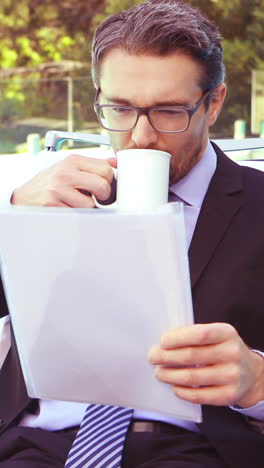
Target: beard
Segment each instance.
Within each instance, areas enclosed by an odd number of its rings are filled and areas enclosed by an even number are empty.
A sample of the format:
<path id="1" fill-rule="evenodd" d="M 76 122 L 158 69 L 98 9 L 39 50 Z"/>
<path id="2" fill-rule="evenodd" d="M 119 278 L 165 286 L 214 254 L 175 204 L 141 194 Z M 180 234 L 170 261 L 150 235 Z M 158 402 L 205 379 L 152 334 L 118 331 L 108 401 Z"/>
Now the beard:
<path id="1" fill-rule="evenodd" d="M 187 175 L 188 173 L 195 165 L 201 158 L 205 150 L 203 142 L 199 142 L 199 144 L 194 145 L 190 144 L 186 145 L 183 149 L 176 154 L 172 156 L 170 170 L 170 185 L 174 184 Z"/>

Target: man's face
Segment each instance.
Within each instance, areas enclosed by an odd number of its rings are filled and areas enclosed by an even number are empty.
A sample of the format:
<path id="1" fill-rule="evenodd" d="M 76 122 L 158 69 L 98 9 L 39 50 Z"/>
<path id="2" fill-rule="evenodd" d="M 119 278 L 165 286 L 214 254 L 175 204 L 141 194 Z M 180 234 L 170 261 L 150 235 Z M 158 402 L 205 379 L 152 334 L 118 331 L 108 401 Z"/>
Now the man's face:
<path id="1" fill-rule="evenodd" d="M 110 51 L 102 60 L 100 72 L 100 85 L 103 103 L 110 104 L 129 105 L 139 107 L 147 107 L 163 105 L 177 105 L 189 107 L 194 107 L 203 94 L 200 84 L 202 75 L 202 67 L 190 57 L 179 52 L 174 52 L 163 57 L 154 55 L 131 55 L 121 49 L 116 48 Z M 224 95 L 224 91 L 220 91 L 221 97 L 212 100 L 208 111 L 203 103 L 193 116 L 189 127 L 185 132 L 171 134 L 159 132 L 152 127 L 146 115 L 141 115 L 136 126 L 132 131 L 124 132 L 109 132 L 114 151 L 137 148 L 142 149 L 154 149 L 168 152 L 172 155 L 170 170 L 170 182 L 174 183 L 188 173 L 197 161 L 202 157 L 208 142 L 208 129 L 215 121 L 220 110 Z"/>

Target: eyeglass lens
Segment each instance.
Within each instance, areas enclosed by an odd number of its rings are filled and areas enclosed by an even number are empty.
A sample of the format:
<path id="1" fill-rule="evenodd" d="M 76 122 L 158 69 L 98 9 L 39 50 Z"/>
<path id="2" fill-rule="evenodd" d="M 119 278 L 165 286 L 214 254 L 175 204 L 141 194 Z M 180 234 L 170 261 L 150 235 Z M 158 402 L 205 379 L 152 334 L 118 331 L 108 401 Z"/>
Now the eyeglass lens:
<path id="1" fill-rule="evenodd" d="M 164 108 L 151 109 L 148 114 L 152 125 L 158 130 L 168 132 L 184 131 L 188 127 L 189 121 L 189 115 L 187 111 L 183 109 L 174 109 Z M 120 107 L 114 106 L 102 106 L 99 111 L 99 117 L 104 127 L 110 130 L 118 130 L 122 131 L 131 130 L 135 125 L 137 121 L 138 111 L 132 108 L 121 106 Z"/>

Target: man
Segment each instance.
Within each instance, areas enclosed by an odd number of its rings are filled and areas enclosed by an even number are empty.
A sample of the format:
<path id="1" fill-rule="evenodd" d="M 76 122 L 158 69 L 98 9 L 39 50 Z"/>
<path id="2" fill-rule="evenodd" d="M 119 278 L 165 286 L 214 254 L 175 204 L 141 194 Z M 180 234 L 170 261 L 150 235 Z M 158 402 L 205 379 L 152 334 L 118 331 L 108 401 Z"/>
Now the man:
<path id="1" fill-rule="evenodd" d="M 187 235 L 190 244 L 189 253 L 195 325 L 170 331 L 161 337 L 160 345 L 150 350 L 148 357 L 154 368 L 154 377 L 170 387 L 182 399 L 203 405 L 203 423 L 196 425 L 190 421 L 174 420 L 163 415 L 136 412 L 127 434 L 121 463 L 124 468 L 142 467 L 263 467 L 264 439 L 253 423 L 264 420 L 264 372 L 263 317 L 264 299 L 262 281 L 264 270 L 264 173 L 238 166 L 227 158 L 216 146 L 209 143 L 208 132 L 220 113 L 226 92 L 220 37 L 216 27 L 198 11 L 180 1 L 160 1 L 142 4 L 105 20 L 96 31 L 93 44 L 93 76 L 96 89 L 96 107 L 99 119 L 109 132 L 114 150 L 134 148 L 148 148 L 171 152 L 170 191 L 185 203 L 185 218 Z M 5 362 L 0 377 L 0 415 L 4 415 L 0 454 L 0 467 L 62 467 L 84 411 L 83 406 L 58 402 L 32 402 L 27 397 L 16 351 L 14 344 Z M 94 208 L 94 202 L 88 192 L 105 201 L 111 193 L 114 159 L 106 161 L 73 155 L 40 173 L 13 193 L 12 203 L 22 205 L 61 206 Z M 11 386 L 16 377 L 18 387 Z M 7 407 L 3 397 L 10 398 Z"/>

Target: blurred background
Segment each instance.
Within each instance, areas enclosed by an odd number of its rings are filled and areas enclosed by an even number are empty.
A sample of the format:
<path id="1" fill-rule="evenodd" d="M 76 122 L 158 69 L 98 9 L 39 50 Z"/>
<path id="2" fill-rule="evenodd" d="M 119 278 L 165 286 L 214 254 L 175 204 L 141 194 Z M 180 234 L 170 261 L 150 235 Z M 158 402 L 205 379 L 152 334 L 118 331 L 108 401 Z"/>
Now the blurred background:
<path id="1" fill-rule="evenodd" d="M 0 155 L 30 152 L 36 154 L 43 149 L 44 136 L 48 130 L 62 130 L 100 133 L 101 129 L 98 125 L 93 109 L 94 92 L 90 74 L 90 49 L 93 32 L 102 19 L 111 14 L 141 2 L 133 0 L 45 0 L 1 0 L 0 13 Z M 264 136 L 264 9 L 263 0 L 188 0 L 191 5 L 198 7 L 219 25 L 224 41 L 224 50 L 227 75 L 228 93 L 224 109 L 217 123 L 212 130 L 211 138 L 239 138 Z"/>

